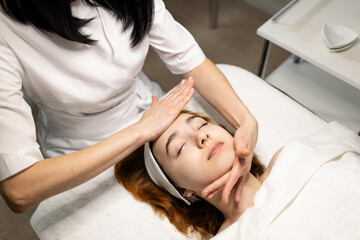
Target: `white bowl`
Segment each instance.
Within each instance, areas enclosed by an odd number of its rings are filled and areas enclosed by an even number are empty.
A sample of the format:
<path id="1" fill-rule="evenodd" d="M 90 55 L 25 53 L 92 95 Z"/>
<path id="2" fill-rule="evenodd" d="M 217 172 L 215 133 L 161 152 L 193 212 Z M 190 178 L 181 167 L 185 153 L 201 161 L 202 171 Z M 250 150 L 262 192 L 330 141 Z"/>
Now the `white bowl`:
<path id="1" fill-rule="evenodd" d="M 323 39 L 327 46 L 331 49 L 343 48 L 352 43 L 357 39 L 358 35 L 358 34 L 350 29 L 340 25 L 332 24 L 326 24 L 323 26 L 322 35 Z"/>

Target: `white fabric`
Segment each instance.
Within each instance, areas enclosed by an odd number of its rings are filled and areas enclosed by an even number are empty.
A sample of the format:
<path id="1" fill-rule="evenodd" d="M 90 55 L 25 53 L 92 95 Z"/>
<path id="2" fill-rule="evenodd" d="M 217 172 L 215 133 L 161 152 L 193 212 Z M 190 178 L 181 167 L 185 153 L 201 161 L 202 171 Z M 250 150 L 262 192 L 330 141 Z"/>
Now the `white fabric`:
<path id="1" fill-rule="evenodd" d="M 42 239 L 127 239 L 131 240 L 148 239 L 187 239 L 170 224 L 166 217 L 162 219 L 155 215 L 150 206 L 134 199 L 116 180 L 113 175 L 113 169 L 111 168 L 96 178 L 76 188 L 53 197 L 41 203 L 32 217 L 31 224 L 38 235 Z M 300 136 L 305 136 L 324 126 L 325 122 L 287 97 L 253 74 L 241 68 L 227 65 L 217 65 L 229 80 L 233 88 L 257 119 L 259 124 L 259 137 L 256 152 L 266 165 L 273 154 L 291 139 Z M 187 108 L 210 116 L 224 125 L 229 126 L 220 115 L 203 100 L 197 93 L 188 105 Z"/>
<path id="2" fill-rule="evenodd" d="M 249 240 L 264 239 L 340 239 L 359 240 L 360 232 L 360 143 L 360 138 L 354 132 L 335 122 L 332 122 L 315 133 L 307 137 L 297 138 L 285 146 L 279 156 L 270 174 L 256 194 L 253 207 L 246 210 L 237 222 L 212 239 L 245 239 Z"/>
<path id="3" fill-rule="evenodd" d="M 151 105 L 151 90 L 137 77 L 143 66 L 149 47 L 153 47 L 172 72 L 178 74 L 188 72 L 203 62 L 205 57 L 198 45 L 188 31 L 175 21 L 166 9 L 162 0 L 155 0 L 155 12 L 153 25 L 149 33 L 141 43 L 134 48 L 130 48 L 130 35 L 132 28 L 122 33 L 122 26 L 113 15 L 102 8 L 90 8 L 80 0 L 72 3 L 72 15 L 82 18 L 95 18 L 80 30 L 99 42 L 92 46 L 71 42 L 56 35 L 43 33 L 31 26 L 21 24 L 7 17 L 1 8 L 0 16 L 0 181 L 30 166 L 42 158 L 36 139 L 35 128 L 30 109 L 23 98 L 22 89 L 40 108 L 39 136 L 44 157 L 52 157 L 72 152 L 92 145 L 130 124 L 130 120 Z"/>

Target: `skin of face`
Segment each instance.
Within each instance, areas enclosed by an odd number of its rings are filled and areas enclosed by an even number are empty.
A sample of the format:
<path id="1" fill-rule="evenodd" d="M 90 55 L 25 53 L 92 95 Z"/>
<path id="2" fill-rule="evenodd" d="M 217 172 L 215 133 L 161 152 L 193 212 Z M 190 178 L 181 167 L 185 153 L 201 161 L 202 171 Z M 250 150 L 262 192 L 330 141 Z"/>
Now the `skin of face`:
<path id="1" fill-rule="evenodd" d="M 176 186 L 185 189 L 192 191 L 199 195 L 202 189 L 220 177 L 231 169 L 235 156 L 233 145 L 233 136 L 222 127 L 207 122 L 203 119 L 183 112 L 174 122 L 153 144 L 153 152 L 159 164 L 167 175 L 172 179 Z M 170 135 L 172 139 L 168 144 Z M 168 145 L 168 153 L 165 146 Z"/>

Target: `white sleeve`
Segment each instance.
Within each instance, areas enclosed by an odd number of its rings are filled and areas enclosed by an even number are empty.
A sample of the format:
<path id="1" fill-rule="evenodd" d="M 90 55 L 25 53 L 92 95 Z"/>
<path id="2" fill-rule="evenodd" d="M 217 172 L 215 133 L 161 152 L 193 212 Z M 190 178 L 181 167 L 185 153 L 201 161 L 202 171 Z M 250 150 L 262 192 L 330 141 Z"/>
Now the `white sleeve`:
<path id="1" fill-rule="evenodd" d="M 183 74 L 193 69 L 199 65 L 205 60 L 205 56 L 201 49 L 193 37 L 184 27 L 174 20 L 171 14 L 166 9 L 162 0 L 154 0 L 155 10 L 153 25 L 148 35 L 150 40 L 150 44 L 159 55 L 162 60 L 173 74 Z"/>
<path id="2" fill-rule="evenodd" d="M 5 179 L 29 167 L 43 158 L 39 146 L 36 141 L 36 132 L 30 106 L 25 101 L 21 90 L 22 86 L 22 80 L 23 72 L 21 65 L 11 49 L 4 40 L 0 38 L 0 181 Z"/>

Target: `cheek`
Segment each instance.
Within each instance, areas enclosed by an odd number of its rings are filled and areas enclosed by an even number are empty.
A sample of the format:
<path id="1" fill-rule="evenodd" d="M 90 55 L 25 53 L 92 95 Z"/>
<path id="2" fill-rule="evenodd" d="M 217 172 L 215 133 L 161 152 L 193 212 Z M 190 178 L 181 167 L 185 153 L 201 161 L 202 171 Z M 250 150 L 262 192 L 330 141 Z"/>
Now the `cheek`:
<path id="1" fill-rule="evenodd" d="M 205 182 L 206 182 L 207 176 L 209 175 L 207 167 L 204 163 L 206 158 L 204 158 L 203 153 L 197 149 L 193 149 L 183 154 L 178 159 L 174 160 L 175 164 L 171 168 L 171 174 L 173 179 L 178 186 L 183 188 L 190 189 L 194 190 L 198 188 L 198 186 Z"/>
<path id="2" fill-rule="evenodd" d="M 212 183 L 214 181 L 222 176 L 229 171 L 232 167 L 235 157 L 234 151 L 233 151 L 232 147 L 229 149 L 224 149 L 224 151 L 220 152 L 219 152 L 218 156 L 214 157 L 215 158 L 207 162 L 207 170 L 206 172 L 208 173 L 207 178 L 208 184 Z"/>
<path id="3" fill-rule="evenodd" d="M 207 160 L 207 156 L 203 156 L 201 152 L 197 151 L 192 151 L 191 155 L 183 156 L 184 157 L 181 162 L 176 168 L 178 169 L 176 176 L 176 181 L 180 187 L 186 188 L 194 190 L 201 190 L 222 176 L 231 169 L 235 156 L 232 147 L 229 149 L 224 149 L 224 151 L 216 157 L 209 161 Z"/>

